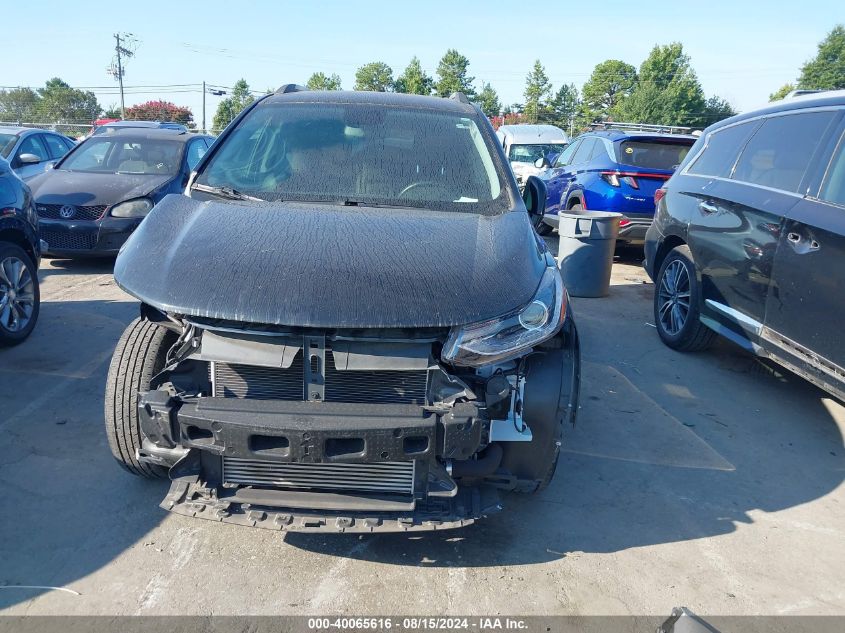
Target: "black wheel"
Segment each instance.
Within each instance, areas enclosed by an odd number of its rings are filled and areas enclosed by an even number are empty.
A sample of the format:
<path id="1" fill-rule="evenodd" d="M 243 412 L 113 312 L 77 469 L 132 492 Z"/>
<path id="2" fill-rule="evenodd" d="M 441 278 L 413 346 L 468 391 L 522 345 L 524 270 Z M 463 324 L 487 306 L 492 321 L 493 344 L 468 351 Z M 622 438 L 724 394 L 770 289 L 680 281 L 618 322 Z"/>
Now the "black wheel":
<path id="1" fill-rule="evenodd" d="M 19 344 L 28 337 L 34 328 L 39 314 L 40 302 L 40 293 L 37 268 L 34 262 L 24 250 L 15 244 L 7 242 L 0 242 L 0 347 Z"/>
<path id="2" fill-rule="evenodd" d="M 675 248 L 667 255 L 661 266 L 655 282 L 654 301 L 654 313 L 655 323 L 659 336 L 667 346 L 680 351 L 699 351 L 707 349 L 716 334 L 699 320 L 700 312 L 701 296 L 694 263 L 689 249 L 685 244 Z"/>
<path id="3" fill-rule="evenodd" d="M 551 235 L 553 231 L 553 227 L 544 222 L 545 221 L 540 220 L 538 224 L 535 225 L 535 229 L 540 236 L 546 236 Z"/>
<path id="4" fill-rule="evenodd" d="M 533 435 L 531 442 L 509 442 L 503 444 L 504 452 L 502 466 L 516 478 L 515 492 L 536 493 L 547 487 L 554 477 L 557 467 L 563 435 L 564 424 L 574 423 L 577 411 L 580 388 L 580 351 L 575 323 L 569 323 L 565 333 L 567 344 L 564 348 L 546 349 L 529 358 L 524 391 L 523 416 Z"/>
<path id="5" fill-rule="evenodd" d="M 167 352 L 176 339 L 175 333 L 138 317 L 127 327 L 117 344 L 108 373 L 105 396 L 105 428 L 111 452 L 119 464 L 130 473 L 147 478 L 162 478 L 167 476 L 167 470 L 161 467 L 141 462 L 137 459 L 137 451 L 141 447 L 142 433 L 139 424 L 137 409 L 138 392 L 149 389 L 151 380 L 164 366 Z"/>

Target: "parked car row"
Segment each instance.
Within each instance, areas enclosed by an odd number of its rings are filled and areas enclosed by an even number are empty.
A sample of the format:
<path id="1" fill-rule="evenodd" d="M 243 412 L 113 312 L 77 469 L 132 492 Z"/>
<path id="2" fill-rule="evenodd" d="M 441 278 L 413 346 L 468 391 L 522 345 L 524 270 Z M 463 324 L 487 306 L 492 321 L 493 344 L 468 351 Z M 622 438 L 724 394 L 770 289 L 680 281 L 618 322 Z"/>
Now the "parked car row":
<path id="1" fill-rule="evenodd" d="M 0 127 L 0 157 L 6 160 L 17 175 L 25 181 L 43 172 L 56 161 L 61 158 L 77 144 L 73 139 L 55 132 L 35 128 L 17 127 Z"/>

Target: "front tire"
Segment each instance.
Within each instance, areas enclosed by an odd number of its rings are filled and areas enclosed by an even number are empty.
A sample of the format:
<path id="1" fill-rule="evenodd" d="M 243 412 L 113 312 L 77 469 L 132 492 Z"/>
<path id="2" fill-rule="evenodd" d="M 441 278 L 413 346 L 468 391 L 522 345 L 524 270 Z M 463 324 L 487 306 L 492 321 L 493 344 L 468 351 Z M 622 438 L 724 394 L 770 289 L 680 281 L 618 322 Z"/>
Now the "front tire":
<path id="1" fill-rule="evenodd" d="M 138 317 L 126 329 L 117 344 L 108 373 L 105 397 L 105 429 L 111 451 L 120 466 L 134 475 L 149 478 L 166 478 L 167 469 L 139 461 L 136 453 L 141 447 L 143 437 L 138 418 L 137 404 L 139 391 L 147 391 L 150 387 L 152 378 L 164 368 L 168 350 L 176 340 L 176 333 Z"/>
<path id="2" fill-rule="evenodd" d="M 8 242 L 0 242 L 0 348 L 19 344 L 31 334 L 37 321 L 40 307 L 40 291 L 37 267 L 28 254 L 18 245 Z"/>
<path id="3" fill-rule="evenodd" d="M 712 343 L 715 333 L 700 321 L 701 294 L 695 266 L 690 250 L 685 244 L 671 250 L 662 263 L 655 281 L 654 302 L 654 315 L 656 328 L 661 339 L 668 347 L 685 352 L 702 351 Z"/>

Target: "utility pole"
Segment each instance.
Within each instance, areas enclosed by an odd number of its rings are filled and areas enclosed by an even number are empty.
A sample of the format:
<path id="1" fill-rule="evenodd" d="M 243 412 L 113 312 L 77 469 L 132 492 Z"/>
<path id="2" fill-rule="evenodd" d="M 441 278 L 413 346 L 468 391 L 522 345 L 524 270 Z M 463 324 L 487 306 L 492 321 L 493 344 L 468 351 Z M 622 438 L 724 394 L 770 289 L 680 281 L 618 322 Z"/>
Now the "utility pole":
<path id="1" fill-rule="evenodd" d="M 203 81 L 202 86 L 202 132 L 206 134 L 206 83 L 207 82 Z"/>
<path id="2" fill-rule="evenodd" d="M 116 42 L 115 49 L 115 58 L 110 66 L 106 69 L 108 74 L 112 75 L 119 83 L 121 114 L 121 118 L 125 119 L 125 104 L 123 78 L 125 70 L 124 65 L 125 59 L 131 58 L 134 54 L 134 48 L 137 42 L 131 34 L 123 33 L 125 34 L 115 33 L 114 36 Z M 133 48 L 128 48 L 127 44 Z"/>
<path id="3" fill-rule="evenodd" d="M 116 40 L 117 73 L 117 77 L 119 82 L 121 109 L 121 118 L 125 120 L 125 107 L 123 81 L 123 72 L 121 54 L 122 51 L 120 34 L 116 33 L 114 36 Z"/>

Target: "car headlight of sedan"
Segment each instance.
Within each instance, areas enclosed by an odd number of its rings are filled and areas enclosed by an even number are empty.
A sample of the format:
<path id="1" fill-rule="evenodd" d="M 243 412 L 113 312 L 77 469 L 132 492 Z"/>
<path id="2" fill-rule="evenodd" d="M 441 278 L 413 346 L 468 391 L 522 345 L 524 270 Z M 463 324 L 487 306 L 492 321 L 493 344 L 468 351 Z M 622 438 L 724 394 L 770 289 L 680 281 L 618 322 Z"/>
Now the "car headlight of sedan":
<path id="1" fill-rule="evenodd" d="M 568 300 L 559 271 L 553 266 L 548 266 L 544 273 L 535 296 L 524 306 L 518 310 L 498 318 L 465 326 L 453 328 L 441 354 L 443 361 L 452 365 L 477 366 L 509 360 L 522 354 L 532 347 L 551 337 L 559 331 L 565 318 Z"/>
<path id="2" fill-rule="evenodd" d="M 111 209 L 110 213 L 113 217 L 126 218 L 136 218 L 145 217 L 153 207 L 152 201 L 145 198 L 140 198 L 123 202 L 116 205 Z"/>

